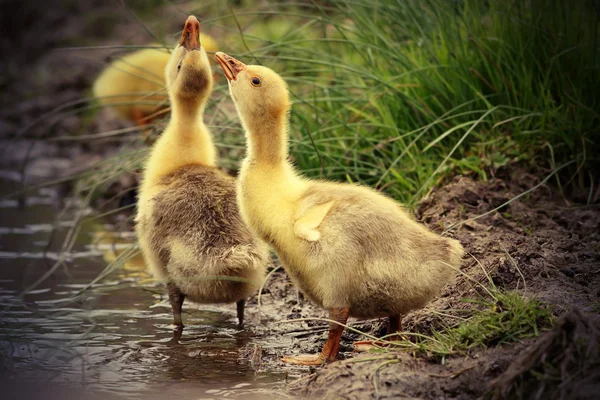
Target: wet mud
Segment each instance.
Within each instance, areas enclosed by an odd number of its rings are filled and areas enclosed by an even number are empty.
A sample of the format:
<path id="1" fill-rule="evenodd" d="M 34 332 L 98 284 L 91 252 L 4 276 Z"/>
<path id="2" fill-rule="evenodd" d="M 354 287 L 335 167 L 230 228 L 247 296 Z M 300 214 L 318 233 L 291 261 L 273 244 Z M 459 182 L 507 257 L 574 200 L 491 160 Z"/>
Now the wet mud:
<path id="1" fill-rule="evenodd" d="M 418 206 L 417 217 L 439 233 L 459 222 L 459 227 L 450 230 L 451 234 L 462 243 L 469 254 L 461 270 L 485 286 L 488 279 L 482 269 L 486 271 L 497 287 L 508 290 L 517 290 L 525 296 L 538 299 L 557 316 L 573 311 L 594 327 L 600 306 L 600 209 L 596 206 L 569 206 L 554 188 L 543 185 L 537 190 L 505 205 L 510 200 L 539 183 L 543 177 L 542 171 L 530 172 L 521 166 L 513 165 L 500 170 L 496 178 L 483 182 L 460 176 L 433 192 Z M 514 360 L 524 352 L 531 352 L 545 339 L 540 338 L 483 349 L 473 349 L 466 355 L 448 357 L 443 364 L 434 360 L 400 351 L 370 354 L 344 353 L 347 359 L 325 367 L 303 377 L 289 386 L 290 392 L 309 398 L 336 398 L 352 399 L 379 398 L 468 399 L 486 396 L 498 389 L 498 384 L 491 386 L 492 381 L 506 371 L 524 365 L 524 360 Z M 423 309 L 408 314 L 404 320 L 404 330 L 426 334 L 453 323 L 438 314 L 446 310 L 467 309 L 473 305 L 461 301 L 466 298 L 476 298 L 480 289 L 462 274 L 455 282 L 447 286 L 442 296 Z M 515 398 L 518 384 L 513 382 L 529 373 L 529 388 L 521 391 L 520 398 L 527 398 L 538 389 L 531 371 L 524 369 L 513 375 L 510 385 L 506 383 L 497 398 Z M 570 387 L 582 387 L 562 398 L 589 398 L 588 393 L 599 393 L 600 381 L 583 380 L 588 374 L 574 374 L 575 383 Z M 596 353 L 598 337 L 593 328 L 577 333 L 593 344 L 588 353 L 578 355 L 586 366 L 597 366 Z M 317 348 L 326 340 L 322 334 L 303 337 L 304 343 L 315 343 Z M 560 391 L 554 391 L 559 382 L 555 380 L 546 388 L 547 398 L 560 398 Z M 370 333 L 379 333 L 383 322 L 373 321 L 362 325 Z M 559 357 L 573 357 L 571 348 L 555 349 Z M 303 350 L 311 345 L 295 343 L 292 351 Z M 342 338 L 349 351 L 352 334 Z"/>

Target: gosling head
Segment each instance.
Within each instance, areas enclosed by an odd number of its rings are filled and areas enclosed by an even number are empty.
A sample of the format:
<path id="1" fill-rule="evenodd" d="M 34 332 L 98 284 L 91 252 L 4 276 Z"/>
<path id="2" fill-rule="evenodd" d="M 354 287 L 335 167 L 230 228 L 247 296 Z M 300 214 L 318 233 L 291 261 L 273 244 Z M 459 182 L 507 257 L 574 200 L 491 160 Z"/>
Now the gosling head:
<path id="1" fill-rule="evenodd" d="M 252 132 L 260 131 L 260 126 L 277 125 L 286 120 L 290 107 L 289 95 L 286 83 L 278 74 L 266 67 L 254 65 L 246 65 L 240 61 L 222 52 L 216 52 L 215 56 L 229 83 L 230 93 L 238 111 L 240 117 L 246 128 Z"/>
<path id="2" fill-rule="evenodd" d="M 205 101 L 212 91 L 213 79 L 208 57 L 205 50 L 200 43 L 200 24 L 196 17 L 190 15 L 186 20 L 184 28 L 178 43 L 172 53 L 165 70 L 167 87 L 172 100 L 193 103 Z"/>

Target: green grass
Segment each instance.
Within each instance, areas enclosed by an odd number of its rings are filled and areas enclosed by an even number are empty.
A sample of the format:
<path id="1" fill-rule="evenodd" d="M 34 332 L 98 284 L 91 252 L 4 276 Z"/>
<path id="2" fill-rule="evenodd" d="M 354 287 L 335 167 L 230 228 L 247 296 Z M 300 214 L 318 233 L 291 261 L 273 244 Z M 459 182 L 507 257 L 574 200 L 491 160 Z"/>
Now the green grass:
<path id="1" fill-rule="evenodd" d="M 473 306 L 460 309 L 456 308 L 443 312 L 431 311 L 431 315 L 438 318 L 438 322 L 433 323 L 437 326 L 427 333 L 404 331 L 399 334 L 399 338 L 392 337 L 396 334 L 388 335 L 378 338 L 347 325 L 342 325 L 348 330 L 363 336 L 385 346 L 380 348 L 377 344 L 370 352 L 386 354 L 391 351 L 405 351 L 439 361 L 451 356 L 467 355 L 471 352 L 510 343 L 518 342 L 524 339 L 536 337 L 543 331 L 552 327 L 555 320 L 550 309 L 535 298 L 528 297 L 517 290 L 504 290 L 495 286 L 486 272 L 489 282 L 489 287 L 480 283 L 472 277 L 466 276 L 482 289 L 483 294 L 477 299 L 464 298 L 462 301 Z M 282 321 L 278 323 L 292 323 L 310 321 L 318 321 L 339 324 L 338 322 L 322 318 L 301 318 Z M 370 361 L 374 358 L 356 358 L 356 362 Z"/>
<path id="2" fill-rule="evenodd" d="M 259 62 L 281 73 L 288 81 L 295 102 L 292 114 L 292 153 L 300 170 L 312 176 L 325 176 L 332 179 L 356 181 L 383 189 L 396 198 L 410 204 L 417 202 L 440 177 L 455 173 L 473 172 L 485 179 L 491 170 L 515 160 L 527 160 L 545 168 L 554 168 L 574 159 L 574 164 L 562 177 L 564 182 L 585 187 L 596 178 L 600 89 L 599 71 L 598 10 L 585 0 L 570 4 L 558 1 L 493 1 L 469 0 L 450 2 L 441 0 L 390 2 L 373 2 L 344 0 L 291 6 L 284 3 L 277 12 L 258 6 L 236 11 L 235 18 L 224 14 L 206 21 L 234 35 L 238 23 L 242 29 L 236 40 L 228 39 L 232 49 L 222 48 L 249 63 Z"/>
<path id="3" fill-rule="evenodd" d="M 572 189 L 593 191 L 598 185 L 600 126 L 600 48 L 599 9 L 592 1 L 582 0 L 571 4 L 557 0 L 499 1 L 467 0 L 408 0 L 400 2 L 353 0 L 334 0 L 325 2 L 243 2 L 242 6 L 229 7 L 221 2 L 191 2 L 190 13 L 202 16 L 203 30 L 214 35 L 221 49 L 248 63 L 260 63 L 270 67 L 286 78 L 293 98 L 291 152 L 298 169 L 309 176 L 358 182 L 384 191 L 408 205 L 417 204 L 433 185 L 450 175 L 471 173 L 485 179 L 499 167 L 521 160 L 549 170 L 571 163 L 556 176 L 566 193 Z M 233 111 L 224 78 L 218 84 L 207 108 L 207 118 L 221 151 L 221 165 L 235 169 L 243 155 L 244 141 L 237 115 Z M 148 42 L 155 41 L 156 16 L 141 14 L 130 17 L 148 33 Z M 127 2 L 130 11 L 139 12 L 137 2 Z M 179 32 L 172 32 L 173 43 Z"/>
<path id="4" fill-rule="evenodd" d="M 555 320 L 551 310 L 534 297 L 525 295 L 527 287 L 523 274 L 508 252 L 507 254 L 522 279 L 523 291 L 519 291 L 519 285 L 513 290 L 506 290 L 495 285 L 491 276 L 481 263 L 477 262 L 488 284 L 482 283 L 479 278 L 460 271 L 460 276 L 473 284 L 479 294 L 477 298 L 463 298 L 462 303 L 468 303 L 469 307 L 457 307 L 441 313 L 433 311 L 439 319 L 429 334 L 405 332 L 401 333 L 398 340 L 387 335 L 381 338 L 390 346 L 381 350 L 385 352 L 391 349 L 401 349 L 438 360 L 455 355 L 466 355 L 473 350 L 479 350 L 538 336 L 542 331 L 552 327 Z"/>
<path id="5" fill-rule="evenodd" d="M 409 349 L 414 352 L 436 358 L 441 358 L 455 354 L 464 354 L 473 349 L 491 347 L 507 343 L 516 342 L 526 338 L 538 336 L 541 330 L 552 326 L 553 320 L 551 312 L 535 299 L 529 299 L 514 291 L 506 291 L 494 290 L 492 299 L 485 301 L 476 301 L 478 307 L 473 312 L 472 316 L 455 325 L 442 330 L 434 330 L 431 335 L 419 335 L 411 340 L 405 339 L 399 342 L 393 342 L 396 346 Z"/>

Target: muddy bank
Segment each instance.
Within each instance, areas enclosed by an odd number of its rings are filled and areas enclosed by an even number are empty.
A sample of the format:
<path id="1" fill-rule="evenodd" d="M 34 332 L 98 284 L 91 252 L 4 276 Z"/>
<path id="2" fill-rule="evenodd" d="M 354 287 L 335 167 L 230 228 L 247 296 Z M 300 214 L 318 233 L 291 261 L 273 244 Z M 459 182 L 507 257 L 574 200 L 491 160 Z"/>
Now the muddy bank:
<path id="1" fill-rule="evenodd" d="M 574 307 L 585 313 L 597 313 L 600 301 L 600 210 L 597 206 L 581 207 L 567 207 L 564 200 L 547 185 L 481 218 L 475 218 L 501 205 L 540 182 L 540 173 L 531 174 L 521 167 L 513 166 L 500 171 L 495 178 L 483 183 L 467 177 L 459 177 L 431 194 L 417 209 L 418 218 L 440 233 L 453 224 L 463 222 L 459 228 L 451 231 L 471 255 L 465 260 L 462 271 L 480 283 L 488 285 L 483 267 L 498 288 L 517 290 L 525 296 L 537 298 L 558 317 Z M 343 360 L 315 371 L 302 370 L 300 379 L 288 385 L 291 393 L 312 398 L 345 398 L 350 399 L 379 398 L 470 399 L 488 394 L 490 381 L 507 370 L 517 356 L 539 342 L 540 338 L 486 349 L 473 349 L 463 356 L 448 357 L 444 363 L 402 352 L 387 352 L 383 354 L 352 354 L 352 341 L 357 340 L 357 335 L 345 331 L 341 348 Z M 426 334 L 452 324 L 452 320 L 441 316 L 439 312 L 471 308 L 472 304 L 463 302 L 463 298 L 478 298 L 481 289 L 464 276 L 459 276 L 455 283 L 448 286 L 442 296 L 424 309 L 411 313 L 404 318 L 404 330 Z M 326 325 L 318 322 L 306 322 L 292 326 L 269 324 L 269 336 L 280 338 L 290 337 L 290 348 L 262 348 L 263 362 L 275 362 L 283 353 L 317 352 L 326 340 Z M 298 298 L 282 273 L 277 272 L 268 284 L 263 300 L 276 320 L 326 315 Z M 385 327 L 385 320 L 350 322 L 353 326 L 372 334 L 380 334 Z"/>
<path id="2" fill-rule="evenodd" d="M 467 357 L 450 357 L 444 365 L 402 352 L 391 352 L 381 355 L 363 355 L 331 365 L 290 384 L 289 389 L 308 398 L 337 399 L 383 399 L 387 398 L 450 399 L 467 399 L 492 397 L 496 399 L 595 399 L 600 389 L 598 374 L 600 368 L 598 355 L 600 318 L 596 315 L 585 314 L 575 311 L 567 313 L 552 331 L 544 333 L 536 340 L 531 339 L 518 343 L 473 352 Z"/>
<path id="3" fill-rule="evenodd" d="M 514 360 L 505 372 L 493 381 L 491 386 L 496 398 L 531 398 L 590 399 L 597 398 L 600 388 L 600 319 L 599 315 L 584 314 L 575 309 L 562 316 L 556 327 L 550 332 L 546 333 L 534 344 L 530 346 Z"/>
<path id="4" fill-rule="evenodd" d="M 585 318 L 599 310 L 600 302 L 600 211 L 597 206 L 582 207 L 566 206 L 565 200 L 547 185 L 504 206 L 510 200 L 539 183 L 543 176 L 540 172 L 531 173 L 518 165 L 497 172 L 497 177 L 485 183 L 461 176 L 433 192 L 417 209 L 417 217 L 439 233 L 458 223 L 449 233 L 461 241 L 470 255 L 465 259 L 462 271 L 472 279 L 461 276 L 445 290 L 443 294 L 426 308 L 409 314 L 404 319 L 404 330 L 428 335 L 453 324 L 455 320 L 441 315 L 474 308 L 463 299 L 478 299 L 486 294 L 471 279 L 489 287 L 488 276 L 497 287 L 508 290 L 517 290 L 525 296 L 538 299 L 558 317 L 575 308 L 582 311 Z M 257 294 L 248 300 L 246 334 L 251 339 L 238 350 L 239 362 L 259 373 L 287 374 L 289 394 L 311 398 L 395 398 L 399 397 L 469 399 L 487 395 L 492 380 L 517 367 L 513 365 L 518 356 L 540 345 L 541 338 L 482 349 L 473 349 L 464 354 L 441 360 L 395 351 L 378 354 L 359 354 L 354 352 L 353 342 L 360 339 L 360 335 L 346 330 L 342 337 L 340 361 L 323 368 L 293 367 L 281 363 L 281 357 L 290 354 L 319 352 L 326 340 L 328 324 L 317 319 L 327 317 L 326 312 L 306 301 L 290 281 L 274 258 L 271 267 L 276 268 L 267 281 L 259 299 Z M 386 326 L 385 318 L 365 321 L 350 320 L 349 325 L 361 331 L 374 335 L 384 334 Z M 234 306 L 218 305 L 209 307 L 234 320 Z M 285 323 L 287 319 L 309 318 L 305 322 Z M 190 305 L 188 310 L 208 308 Z M 478 217 L 497 208 L 501 208 L 485 216 Z M 189 333 L 183 332 L 184 341 Z"/>

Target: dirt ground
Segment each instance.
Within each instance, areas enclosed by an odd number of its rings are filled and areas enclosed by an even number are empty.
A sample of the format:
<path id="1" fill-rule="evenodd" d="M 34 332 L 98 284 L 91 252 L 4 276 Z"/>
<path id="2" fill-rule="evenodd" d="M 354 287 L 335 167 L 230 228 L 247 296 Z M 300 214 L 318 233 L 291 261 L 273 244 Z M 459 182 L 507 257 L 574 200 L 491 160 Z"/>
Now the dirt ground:
<path id="1" fill-rule="evenodd" d="M 495 177 L 485 182 L 461 176 L 433 191 L 417 210 L 417 217 L 439 233 L 456 222 L 462 225 L 450 232 L 469 251 L 461 270 L 480 282 L 486 282 L 483 267 L 499 288 L 519 289 L 524 295 L 537 298 L 558 316 L 578 308 L 592 325 L 600 309 L 600 209 L 598 205 L 586 207 L 567 204 L 557 191 L 546 185 L 487 216 L 474 219 L 534 186 L 544 177 L 544 171 L 530 171 L 521 165 L 511 165 L 498 170 Z M 44 8 L 45 23 L 40 25 L 42 10 L 34 6 L 25 7 L 2 26 L 10 26 L 11 40 L 1 42 L 2 72 L 0 103 L 0 145 L 3 149 L 0 166 L 5 175 L 15 173 L 27 155 L 31 160 L 27 167 L 27 182 L 38 182 L 72 174 L 120 150 L 114 145 L 66 144 L 37 139 L 49 137 L 56 138 L 83 130 L 91 134 L 126 126 L 108 112 L 102 111 L 89 122 L 84 115 L 75 114 L 40 125 L 31 125 L 42 113 L 86 95 L 93 79 L 100 70 L 97 53 L 58 53 L 48 49 L 68 44 L 65 38 L 89 34 L 84 25 L 71 23 L 73 16 L 80 18 L 92 8 L 112 15 L 119 10 L 110 38 L 127 36 L 130 43 L 144 43 L 142 27 L 133 30 L 116 3 L 87 0 L 73 3 L 74 9 L 65 11 L 49 2 Z M 249 362 L 256 370 L 285 369 L 290 373 L 289 393 L 310 398 L 378 399 L 389 398 L 468 399 L 485 396 L 492 380 L 511 368 L 519 355 L 535 350 L 543 338 L 471 352 L 466 356 L 449 357 L 444 364 L 403 352 L 379 354 L 355 354 L 351 344 L 360 336 L 347 330 L 343 335 L 340 361 L 322 368 L 289 368 L 278 361 L 284 354 L 319 351 L 325 341 L 327 325 L 319 320 L 285 325 L 277 323 L 286 319 L 324 317 L 326 313 L 302 298 L 281 269 L 270 277 L 261 298 L 260 313 L 257 295 L 248 301 L 249 329 L 259 339 L 240 351 L 240 362 Z M 461 276 L 445 290 L 444 294 L 424 309 L 408 314 L 404 320 L 404 330 L 426 334 L 443 325 L 442 317 L 433 312 L 470 307 L 461 299 L 477 297 L 478 292 L 473 283 Z M 350 321 L 351 326 L 370 334 L 381 334 L 385 329 L 385 320 Z M 99 30 L 90 39 L 110 44 L 108 33 Z M 36 24 L 37 30 L 19 29 L 26 23 Z M 597 380 L 590 387 L 600 393 Z M 558 324 L 555 333 L 560 331 L 565 324 Z"/>
<path id="2" fill-rule="evenodd" d="M 577 334 L 594 344 L 588 348 L 596 352 L 600 342 L 600 316 L 600 210 L 597 206 L 581 207 L 570 205 L 550 186 L 543 185 L 535 191 L 484 217 L 475 218 L 503 204 L 539 183 L 544 176 L 543 171 L 528 172 L 526 168 L 515 164 L 497 171 L 496 177 L 485 182 L 461 176 L 435 190 L 417 208 L 417 217 L 438 233 L 458 222 L 463 225 L 450 231 L 465 247 L 468 253 L 461 271 L 484 285 L 488 285 L 484 269 L 498 288 L 517 290 L 525 296 L 538 299 L 558 317 L 566 315 L 570 324 L 592 326 Z M 249 302 L 251 330 L 261 338 L 240 352 L 241 359 L 252 364 L 257 371 L 284 369 L 290 373 L 289 393 L 307 398 L 356 399 L 374 398 L 470 399 L 484 397 L 497 390 L 499 398 L 516 398 L 516 393 L 506 389 L 508 378 L 502 373 L 513 374 L 510 383 L 527 375 L 536 365 L 521 371 L 522 355 L 537 352 L 553 337 L 573 338 L 568 323 L 559 322 L 554 329 L 537 338 L 485 349 L 474 349 L 464 356 L 449 357 L 442 362 L 401 351 L 359 354 L 354 352 L 352 344 L 360 335 L 346 330 L 342 338 L 340 361 L 321 368 L 296 368 L 283 365 L 279 360 L 285 354 L 319 352 L 326 339 L 327 323 L 314 320 L 291 324 L 281 324 L 282 320 L 302 318 L 326 318 L 326 313 L 303 299 L 282 270 L 278 269 L 264 287 L 259 312 L 256 295 Z M 453 284 L 447 286 L 443 294 L 424 309 L 413 312 L 404 318 L 404 330 L 426 334 L 451 324 L 452 320 L 439 316 L 439 312 L 471 308 L 472 304 L 461 301 L 466 298 L 476 299 L 482 292 L 473 282 L 460 275 Z M 545 388 L 547 395 L 538 398 L 589 398 L 600 390 L 600 380 L 588 381 L 565 397 L 551 385 Z M 350 326 L 370 334 L 379 335 L 385 333 L 386 321 L 382 320 L 350 321 Z M 598 352 L 580 355 L 589 363 L 585 377 L 590 375 L 590 368 L 600 369 Z M 524 380 L 530 386 L 519 398 L 529 398 L 529 394 L 539 388 L 534 377 Z M 491 384 L 500 376 L 504 381 L 505 394 Z M 565 348 L 556 350 L 563 357 Z"/>
<path id="3" fill-rule="evenodd" d="M 551 187 L 543 186 L 528 196 L 512 202 L 497 212 L 475 220 L 470 220 L 504 203 L 538 183 L 540 174 L 532 174 L 513 164 L 498 172 L 497 177 L 486 182 L 476 181 L 468 177 L 459 177 L 433 192 L 418 208 L 417 216 L 438 233 L 455 222 L 464 222 L 454 234 L 470 254 L 461 270 L 483 284 L 487 281 L 481 267 L 486 270 L 498 287 L 519 290 L 523 295 L 537 298 L 558 316 L 572 309 L 584 311 L 584 319 L 598 326 L 597 314 L 600 309 L 600 208 L 567 206 Z M 489 392 L 491 381 L 507 369 L 518 355 L 535 346 L 542 339 L 532 339 L 499 347 L 472 351 L 466 356 L 449 357 L 443 364 L 403 352 L 391 352 L 383 354 L 351 354 L 351 343 L 357 336 L 346 332 L 343 338 L 344 360 L 325 367 L 290 384 L 291 392 L 311 398 L 339 398 L 348 399 L 381 398 L 466 399 L 482 397 Z M 406 330 L 427 334 L 445 322 L 433 312 L 469 307 L 469 303 L 460 302 L 465 298 L 477 298 L 476 287 L 466 278 L 460 275 L 455 283 L 448 286 L 442 296 L 423 309 L 409 314 L 404 320 Z M 281 317 L 292 318 L 315 316 L 315 309 L 297 303 L 293 294 L 281 305 Z M 312 334 L 304 334 L 293 343 L 292 352 L 317 351 L 325 340 L 325 333 L 319 332 Z M 369 333 L 381 333 L 384 321 L 368 321 L 354 326 Z M 600 380 L 591 387 L 571 398 L 586 398 L 585 393 L 599 393 Z M 277 297 L 283 288 L 282 282 L 272 282 L 268 288 L 275 287 Z M 598 343 L 599 337 L 592 337 L 593 342 Z"/>

